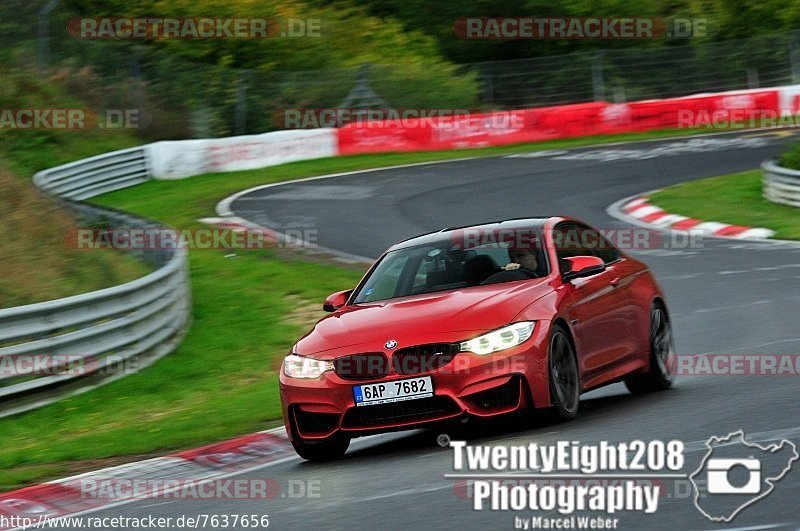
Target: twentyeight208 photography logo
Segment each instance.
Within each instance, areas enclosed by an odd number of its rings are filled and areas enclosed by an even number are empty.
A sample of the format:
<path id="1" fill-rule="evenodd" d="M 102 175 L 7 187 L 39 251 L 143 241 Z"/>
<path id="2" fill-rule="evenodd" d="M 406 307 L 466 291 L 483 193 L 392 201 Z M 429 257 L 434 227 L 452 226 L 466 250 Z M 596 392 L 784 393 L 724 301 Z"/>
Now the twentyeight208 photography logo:
<path id="1" fill-rule="evenodd" d="M 689 476 L 695 490 L 694 502 L 700 512 L 710 520 L 716 522 L 729 522 L 744 509 L 769 495 L 775 488 L 775 484 L 787 475 L 799 456 L 795 444 L 786 439 L 764 446 L 746 441 L 743 431 L 739 430 L 724 437 L 711 437 L 706 443 L 708 450 L 698 469 Z"/>

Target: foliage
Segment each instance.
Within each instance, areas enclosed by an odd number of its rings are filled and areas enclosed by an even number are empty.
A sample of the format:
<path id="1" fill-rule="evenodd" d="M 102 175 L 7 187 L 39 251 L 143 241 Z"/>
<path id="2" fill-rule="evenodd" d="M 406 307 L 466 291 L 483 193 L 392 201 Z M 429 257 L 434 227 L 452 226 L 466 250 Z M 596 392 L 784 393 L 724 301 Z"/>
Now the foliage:
<path id="1" fill-rule="evenodd" d="M 789 149 L 780 155 L 780 165 L 783 167 L 792 169 L 796 170 L 800 170 L 800 143 L 794 144 L 790 149 Z"/>

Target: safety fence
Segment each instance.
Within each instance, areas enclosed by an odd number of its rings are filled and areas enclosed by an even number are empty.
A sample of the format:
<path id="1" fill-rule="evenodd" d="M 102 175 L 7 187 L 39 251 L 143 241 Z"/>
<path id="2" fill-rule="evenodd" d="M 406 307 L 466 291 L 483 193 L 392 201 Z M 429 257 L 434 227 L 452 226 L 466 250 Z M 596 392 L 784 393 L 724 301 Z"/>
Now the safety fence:
<path id="1" fill-rule="evenodd" d="M 286 129 L 279 117 L 284 109 L 360 107 L 351 97 L 356 86 L 368 87 L 381 104 L 396 109 L 466 109 L 488 111 L 606 101 L 620 103 L 648 99 L 660 99 L 700 93 L 800 83 L 800 29 L 733 40 L 719 40 L 719 35 L 693 36 L 663 40 L 604 40 L 600 51 L 596 42 L 573 40 L 566 42 L 518 42 L 518 46 L 487 40 L 476 42 L 455 33 L 458 62 L 401 61 L 370 65 L 341 64 L 336 53 L 326 54 L 323 45 L 341 31 L 328 27 L 321 38 L 304 39 L 296 54 L 262 62 L 254 51 L 237 50 L 235 62 L 248 68 L 233 68 L 227 61 L 207 62 L 188 59 L 198 54 L 198 48 L 152 43 L 136 39 L 80 39 L 70 32 L 70 23 L 81 16 L 73 2 L 38 0 L 4 0 L 8 6 L 0 30 L 0 54 L 6 54 L 23 68 L 36 63 L 42 71 L 55 73 L 69 92 L 98 109 L 135 109 L 138 114 L 137 134 L 148 140 L 223 137 Z M 503 61 L 476 60 L 510 53 L 523 55 L 548 54 Z M 318 47 L 320 53 L 314 54 L 305 46 Z M 314 70 L 297 70 L 307 63 Z M 297 58 L 314 57 L 309 63 Z"/>

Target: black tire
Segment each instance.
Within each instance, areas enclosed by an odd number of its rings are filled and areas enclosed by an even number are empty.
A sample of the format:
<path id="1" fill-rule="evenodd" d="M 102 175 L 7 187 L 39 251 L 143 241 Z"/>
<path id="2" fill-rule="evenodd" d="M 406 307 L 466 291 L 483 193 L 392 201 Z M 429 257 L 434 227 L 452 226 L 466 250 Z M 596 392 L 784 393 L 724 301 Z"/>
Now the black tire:
<path id="1" fill-rule="evenodd" d="M 310 443 L 311 442 L 293 441 L 292 444 L 297 454 L 302 458 L 308 461 L 315 462 L 320 462 L 336 460 L 344 455 L 348 448 L 350 443 L 350 438 L 343 436 L 335 436 L 323 441 Z"/>
<path id="2" fill-rule="evenodd" d="M 674 379 L 674 344 L 669 316 L 664 306 L 656 302 L 651 309 L 650 322 L 650 366 L 648 372 L 635 375 L 625 380 L 625 385 L 632 394 L 643 394 L 666 390 L 672 386 Z"/>
<path id="3" fill-rule="evenodd" d="M 552 411 L 559 420 L 571 420 L 577 416 L 579 406 L 580 384 L 576 358 L 573 346 L 566 331 L 560 325 L 555 325 L 552 329 L 548 354 L 549 364 L 549 376 Z"/>

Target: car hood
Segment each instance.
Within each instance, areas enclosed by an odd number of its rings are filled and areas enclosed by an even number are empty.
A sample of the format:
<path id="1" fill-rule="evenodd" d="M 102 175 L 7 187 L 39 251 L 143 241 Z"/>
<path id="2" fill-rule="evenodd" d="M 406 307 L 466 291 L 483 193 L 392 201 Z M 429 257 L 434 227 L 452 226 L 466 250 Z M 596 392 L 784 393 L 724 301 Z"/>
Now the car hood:
<path id="1" fill-rule="evenodd" d="M 321 358 L 325 359 L 356 352 L 372 352 L 385 350 L 384 344 L 391 339 L 397 341 L 399 347 L 436 342 L 450 342 L 464 340 L 480 333 L 501 327 L 509 323 L 529 305 L 549 292 L 552 288 L 545 278 L 524 281 L 478 286 L 348 306 L 337 311 L 319 321 L 313 329 L 296 344 L 296 352 L 304 355 L 326 353 Z"/>

